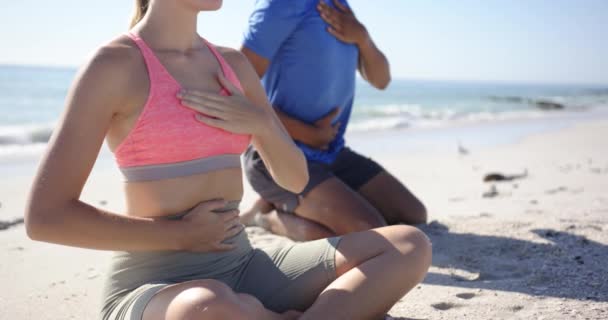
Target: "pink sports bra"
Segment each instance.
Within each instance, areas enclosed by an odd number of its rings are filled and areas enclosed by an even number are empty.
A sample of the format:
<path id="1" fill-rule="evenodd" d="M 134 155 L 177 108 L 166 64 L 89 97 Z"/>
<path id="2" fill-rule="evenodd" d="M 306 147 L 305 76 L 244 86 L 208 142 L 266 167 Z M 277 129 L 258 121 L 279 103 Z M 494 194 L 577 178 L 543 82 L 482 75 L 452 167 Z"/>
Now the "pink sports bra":
<path id="1" fill-rule="evenodd" d="M 240 167 L 240 156 L 250 143 L 251 136 L 235 134 L 203 124 L 195 118 L 197 112 L 182 105 L 176 95 L 182 88 L 161 63 L 147 44 L 137 35 L 130 33 L 128 35 L 139 47 L 146 63 L 150 82 L 149 95 L 141 113 L 134 126 L 126 137 L 115 150 L 114 154 L 119 167 L 127 181 L 145 181 L 166 179 L 203 173 L 227 168 Z M 226 78 L 238 88 L 243 90 L 235 73 L 214 46 L 206 41 L 204 42 L 217 59 Z M 220 93 L 225 96 L 230 94 L 224 87 Z"/>

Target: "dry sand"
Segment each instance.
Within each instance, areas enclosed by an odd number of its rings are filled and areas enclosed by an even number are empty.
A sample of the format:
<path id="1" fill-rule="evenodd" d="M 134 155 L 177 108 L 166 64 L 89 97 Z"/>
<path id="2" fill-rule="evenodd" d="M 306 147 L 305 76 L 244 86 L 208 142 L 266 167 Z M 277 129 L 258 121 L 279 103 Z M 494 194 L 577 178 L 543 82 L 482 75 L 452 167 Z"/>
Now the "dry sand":
<path id="1" fill-rule="evenodd" d="M 458 154 L 455 149 L 445 153 L 432 152 L 376 157 L 382 164 L 405 183 L 427 204 L 432 222 L 422 228 L 430 237 L 434 245 L 433 264 L 426 279 L 391 310 L 391 314 L 402 319 L 608 319 L 608 134 L 608 120 L 590 122 L 582 122 L 571 128 L 535 135 L 516 143 L 471 151 L 466 155 Z M 2 178 L 0 182 L 0 221 L 17 221 L 15 226 L 0 225 L 0 320 L 37 319 L 96 319 L 108 253 L 33 242 L 26 238 L 23 225 L 19 224 L 31 176 Z M 116 172 L 106 169 L 94 172 L 82 197 L 90 203 L 118 211 L 122 210 L 123 202 Z M 519 180 L 494 183 L 497 195 L 489 198 L 482 197 L 493 185 L 481 182 L 484 175 L 491 172 L 522 173 L 526 168 L 529 176 Z M 268 234 L 256 227 L 249 230 L 255 244 L 287 240 Z M 243 206 L 251 204 L 255 196 L 248 188 Z"/>

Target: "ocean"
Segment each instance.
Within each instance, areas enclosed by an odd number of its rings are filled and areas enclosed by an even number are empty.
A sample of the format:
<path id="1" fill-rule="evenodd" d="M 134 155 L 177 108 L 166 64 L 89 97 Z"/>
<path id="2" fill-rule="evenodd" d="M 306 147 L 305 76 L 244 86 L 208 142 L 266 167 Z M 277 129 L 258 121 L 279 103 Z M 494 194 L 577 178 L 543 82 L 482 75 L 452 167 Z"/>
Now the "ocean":
<path id="1" fill-rule="evenodd" d="M 362 81 L 358 81 L 356 99 L 347 134 L 441 127 L 451 126 L 455 124 L 488 123 L 505 120 L 548 118 L 572 113 L 583 114 L 599 110 L 608 110 L 608 87 L 588 85 L 556 85 L 467 82 L 394 80 L 388 89 L 383 91 L 375 90 Z M 48 140 L 64 106 L 64 98 L 77 69 L 13 66 L 0 66 L 0 152 L 0 161 L 12 160 L 39 155 Z"/>

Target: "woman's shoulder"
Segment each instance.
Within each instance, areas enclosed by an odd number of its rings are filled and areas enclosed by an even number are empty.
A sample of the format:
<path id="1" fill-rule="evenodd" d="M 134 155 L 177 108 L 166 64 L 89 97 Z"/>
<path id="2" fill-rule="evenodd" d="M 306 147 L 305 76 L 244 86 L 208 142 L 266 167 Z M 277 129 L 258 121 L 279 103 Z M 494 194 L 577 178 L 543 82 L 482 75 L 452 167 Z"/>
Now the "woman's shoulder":
<path id="1" fill-rule="evenodd" d="M 251 87 L 252 82 L 259 82 L 259 79 L 252 66 L 247 58 L 243 53 L 238 50 L 232 48 L 224 47 L 216 47 L 218 51 L 230 66 L 232 68 L 242 85 L 245 90 L 248 91 L 247 89 Z"/>
<path id="2" fill-rule="evenodd" d="M 114 92 L 131 90 L 135 80 L 141 79 L 142 74 L 147 73 L 144 59 L 135 43 L 128 36 L 124 35 L 117 37 L 102 45 L 90 55 L 89 59 L 80 69 L 80 79 L 86 82 L 96 86 L 102 85 L 105 89 L 113 89 Z"/>
<path id="3" fill-rule="evenodd" d="M 249 63 L 248 59 L 238 50 L 232 48 L 226 47 L 216 46 L 217 50 L 231 67 L 233 68 L 237 75 L 242 72 L 246 71 Z"/>
<path id="4" fill-rule="evenodd" d="M 143 58 L 139 52 L 137 45 L 130 40 L 127 36 L 119 36 L 104 44 L 97 48 L 90 56 L 85 64 L 80 69 L 75 81 L 74 86 L 79 94 L 91 98 L 101 98 L 108 103 L 117 105 L 123 105 L 126 101 L 130 101 L 133 93 L 139 89 L 142 77 L 147 71 Z"/>
<path id="5" fill-rule="evenodd" d="M 266 95 L 261 85 L 260 78 L 246 56 L 240 51 L 235 49 L 223 47 L 217 47 L 220 53 L 233 69 L 237 76 L 247 96 L 261 103 L 265 103 L 266 99 Z"/>
<path id="6" fill-rule="evenodd" d="M 123 75 L 127 75 L 131 74 L 135 71 L 141 70 L 145 70 L 145 63 L 138 47 L 127 35 L 121 35 L 100 46 L 92 54 L 89 59 L 89 61 L 85 67 L 93 68 L 103 70 L 110 73 L 117 73 Z"/>

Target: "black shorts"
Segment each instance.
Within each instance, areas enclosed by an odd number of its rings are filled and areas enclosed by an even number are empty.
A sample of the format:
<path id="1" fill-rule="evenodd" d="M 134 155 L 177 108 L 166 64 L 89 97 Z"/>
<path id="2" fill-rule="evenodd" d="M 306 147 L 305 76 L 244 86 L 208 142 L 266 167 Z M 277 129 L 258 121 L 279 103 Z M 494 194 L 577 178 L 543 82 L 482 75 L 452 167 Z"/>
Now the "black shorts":
<path id="1" fill-rule="evenodd" d="M 257 193 L 265 200 L 271 203 L 280 211 L 292 213 L 299 204 L 299 196 L 304 196 L 313 189 L 324 181 L 332 177 L 336 177 L 352 189 L 352 190 L 357 191 L 365 184 L 384 170 L 380 165 L 373 160 L 357 153 L 348 148 L 344 148 L 338 155 L 336 159 L 333 163 L 329 164 L 308 161 L 309 181 L 303 192 L 298 195 L 284 189 L 275 183 L 260 157 L 258 153 L 253 147 L 249 147 L 245 154 L 245 167 L 247 179 Z"/>

